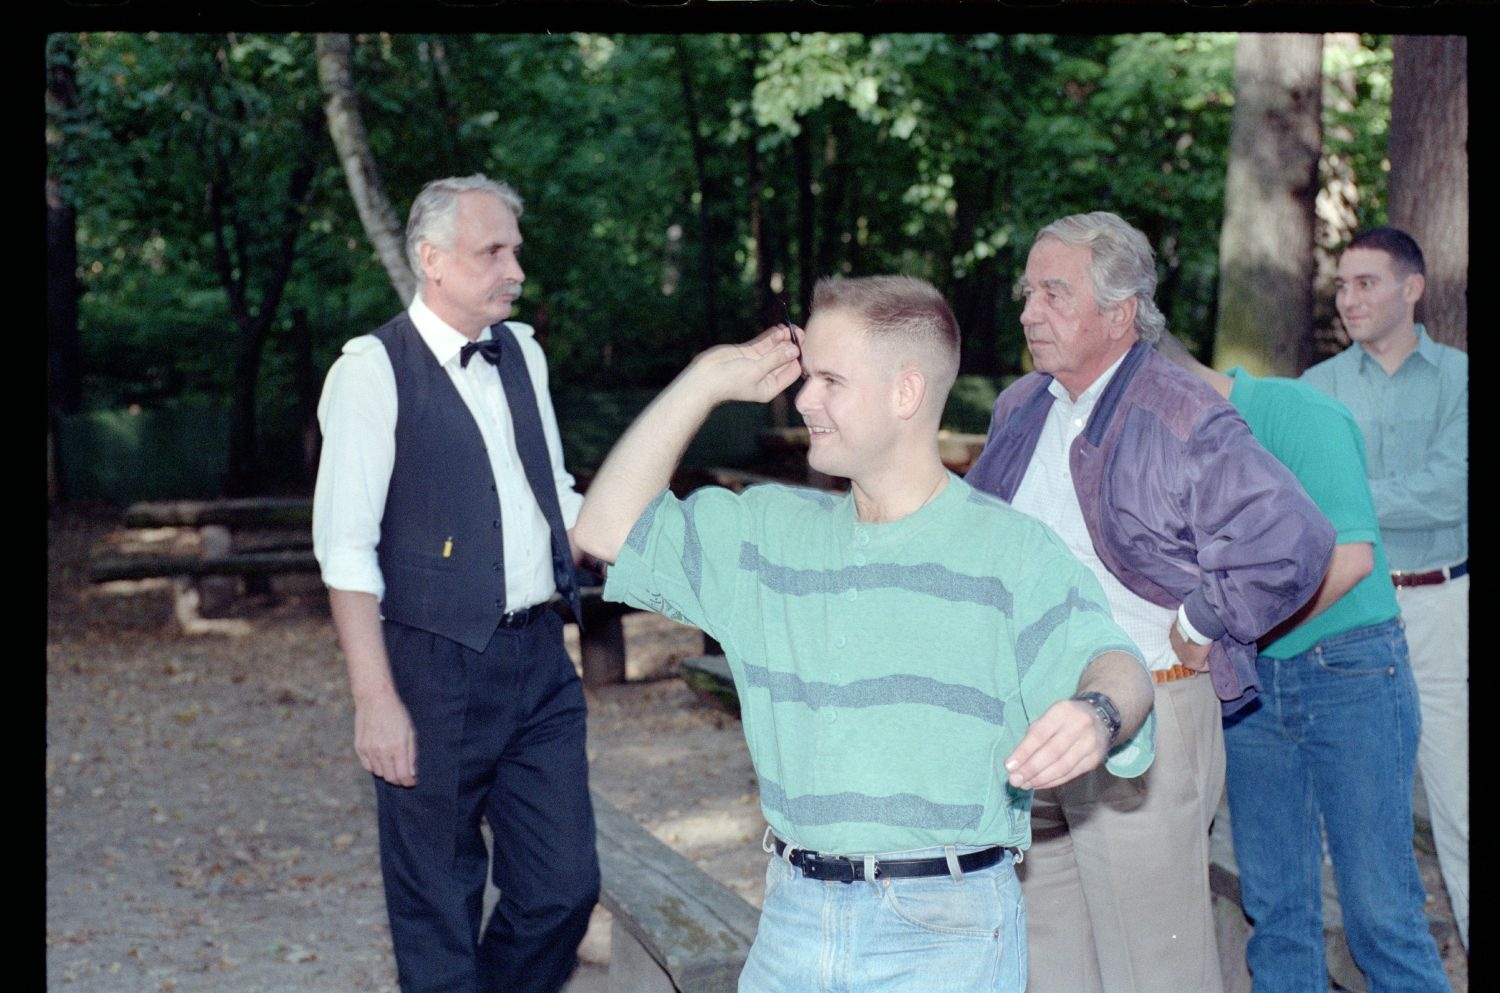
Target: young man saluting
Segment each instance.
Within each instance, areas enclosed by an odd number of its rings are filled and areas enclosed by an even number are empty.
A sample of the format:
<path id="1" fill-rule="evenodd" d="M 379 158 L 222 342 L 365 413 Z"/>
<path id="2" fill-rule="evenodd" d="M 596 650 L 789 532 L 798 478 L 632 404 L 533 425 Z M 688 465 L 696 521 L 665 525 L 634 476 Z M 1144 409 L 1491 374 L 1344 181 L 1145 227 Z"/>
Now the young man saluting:
<path id="1" fill-rule="evenodd" d="M 589 489 L 574 534 L 580 548 L 612 563 L 605 594 L 698 626 L 722 643 L 735 679 L 772 851 L 760 928 L 741 979 L 740 990 L 1015 991 L 1025 988 L 1024 916 L 1013 862 L 1029 843 L 1030 790 L 1060 784 L 1105 762 L 1119 775 L 1137 775 L 1152 761 L 1151 683 L 1134 646 L 1113 621 L 1096 580 L 1044 526 L 977 492 L 944 468 L 937 451 L 939 417 L 958 368 L 958 327 L 941 296 L 927 283 L 903 277 L 820 281 L 802 346 L 791 327 L 774 328 L 746 345 L 715 347 L 698 356 L 624 434 Z M 801 374 L 807 379 L 795 402 L 810 430 L 809 465 L 853 484 L 845 496 L 781 485 L 753 487 L 741 494 L 708 487 L 681 501 L 665 490 L 681 454 L 715 405 L 728 400 L 769 401 Z"/>

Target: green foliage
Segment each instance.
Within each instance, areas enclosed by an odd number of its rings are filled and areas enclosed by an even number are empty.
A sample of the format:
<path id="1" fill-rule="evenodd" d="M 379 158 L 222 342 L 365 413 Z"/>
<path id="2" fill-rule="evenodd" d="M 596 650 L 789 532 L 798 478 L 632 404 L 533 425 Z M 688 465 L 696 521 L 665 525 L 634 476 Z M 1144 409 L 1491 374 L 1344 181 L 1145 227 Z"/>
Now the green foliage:
<path id="1" fill-rule="evenodd" d="M 1089 172 L 1094 199 L 1078 201 L 1077 210 L 1089 210 L 1105 205 L 1144 231 L 1156 250 L 1160 277 L 1158 300 L 1172 327 L 1189 342 L 1212 337 L 1219 232 L 1232 107 L 1234 36 L 1225 34 L 1178 36 L 1145 34 L 1119 37 L 1097 86 L 1089 96 L 1091 118 L 1103 124 L 1104 132 L 1096 169 Z"/>
<path id="2" fill-rule="evenodd" d="M 509 181 L 524 195 L 527 285 L 516 316 L 537 326 L 559 385 L 657 388 L 710 336 L 737 340 L 756 329 L 759 286 L 800 305 L 817 276 L 902 271 L 927 276 L 949 295 L 974 341 L 964 371 L 994 376 L 1017 372 L 1024 361 L 1017 307 L 1005 291 L 1021 270 L 1034 230 L 1063 213 L 1109 208 L 1143 228 L 1159 251 L 1162 302 L 1173 327 L 1191 343 L 1211 329 L 1232 96 L 1233 35 L 807 34 L 579 35 L 368 34 L 354 41 L 354 83 L 384 187 L 400 218 L 426 179 L 481 171 Z M 206 204 L 210 183 L 227 181 L 246 242 L 230 246 L 257 309 L 259 284 L 279 242 L 289 170 L 309 153 L 317 169 L 300 223 L 295 266 L 262 362 L 262 405 L 284 413 L 296 402 L 290 314 L 306 311 L 319 376 L 347 338 L 382 323 L 399 305 L 358 221 L 324 126 L 311 35 L 98 34 L 49 38 L 49 58 L 73 60 L 80 92 L 77 114 L 49 113 L 49 169 L 76 205 L 88 391 L 95 407 L 227 392 L 233 331 Z M 1360 46 L 1330 50 L 1329 147 L 1359 180 L 1362 211 L 1382 213 L 1384 131 L 1389 91 L 1389 40 L 1367 37 Z M 689 105 L 705 157 L 696 164 Z"/>
<path id="3" fill-rule="evenodd" d="M 123 504 L 144 500 L 216 497 L 218 481 L 225 468 L 224 450 L 215 443 L 222 439 L 228 425 L 228 411 L 223 403 L 204 401 L 172 402 L 150 410 L 137 408 L 95 411 L 59 418 L 58 428 L 62 450 L 72 455 L 61 463 L 64 490 L 74 499 L 100 500 Z"/>
<path id="4" fill-rule="evenodd" d="M 214 37 L 154 34 L 85 34 L 75 41 L 81 119 L 65 140 L 61 161 L 48 164 L 64 178 L 63 191 L 77 206 L 82 322 L 91 399 L 95 405 L 227 393 L 231 373 L 234 336 L 209 209 L 209 187 L 217 181 L 225 192 L 223 218 L 241 222 L 227 237 L 225 269 L 246 284 L 251 311 L 258 309 L 261 282 L 278 254 L 289 174 L 307 141 L 304 123 L 320 114 L 309 39 L 297 36 Z M 328 157 L 318 182 L 323 190 L 343 180 Z M 315 253 L 303 260 L 308 269 L 328 263 Z"/>
<path id="5" fill-rule="evenodd" d="M 1358 227 L 1374 227 L 1386 223 L 1386 200 L 1389 163 L 1386 152 L 1390 115 L 1392 52 L 1389 36 L 1362 35 L 1354 43 L 1324 46 L 1324 110 L 1325 184 L 1341 184 L 1357 194 Z"/>
<path id="6" fill-rule="evenodd" d="M 957 379 L 948 398 L 942 419 L 942 425 L 945 429 L 962 433 L 983 435 L 988 431 L 994 404 L 999 394 L 1015 377 L 1000 377 L 965 375 Z"/>

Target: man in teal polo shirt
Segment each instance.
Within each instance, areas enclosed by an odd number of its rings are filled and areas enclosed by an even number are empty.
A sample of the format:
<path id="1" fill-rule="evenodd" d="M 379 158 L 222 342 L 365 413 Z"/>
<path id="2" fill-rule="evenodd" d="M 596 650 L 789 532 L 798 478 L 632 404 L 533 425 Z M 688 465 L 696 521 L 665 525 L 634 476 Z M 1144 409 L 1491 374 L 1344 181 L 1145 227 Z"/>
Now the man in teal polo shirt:
<path id="1" fill-rule="evenodd" d="M 1414 315 L 1425 288 L 1425 265 L 1420 246 L 1404 231 L 1387 227 L 1356 234 L 1339 258 L 1335 304 L 1352 343 L 1345 351 L 1303 372 L 1302 379 L 1347 406 L 1361 429 L 1368 458 L 1368 476 L 1409 645 L 1422 716 L 1418 761 L 1441 870 L 1462 942 L 1468 948 L 1469 894 L 1469 762 L 1468 356 L 1461 350 L 1434 342 Z"/>
<path id="2" fill-rule="evenodd" d="M 935 288 L 907 277 L 821 280 L 801 345 L 792 327 L 773 328 L 747 345 L 712 348 L 695 359 L 623 435 L 590 487 L 573 536 L 582 549 L 611 563 L 605 594 L 701 627 L 723 645 L 740 697 L 746 740 L 757 771 L 770 853 L 761 925 L 740 982 L 741 993 L 822 988 L 923 993 L 1025 990 L 1024 912 L 1012 861 L 1029 843 L 1030 790 L 1059 784 L 1103 763 L 1119 775 L 1139 775 L 1154 756 L 1148 719 L 1154 687 L 1133 644 L 1113 620 L 1096 579 L 1045 526 L 976 491 L 945 469 L 938 454 L 937 426 L 958 366 L 958 326 Z M 768 401 L 800 375 L 806 378 L 796 403 L 810 430 L 809 465 L 852 484 L 847 495 L 771 484 L 736 493 L 710 486 L 681 501 L 665 490 L 680 456 L 713 407 L 726 400 Z"/>
<path id="3" fill-rule="evenodd" d="M 1307 604 L 1261 640 L 1257 668 L 1262 696 L 1225 720 L 1226 783 L 1243 907 L 1254 928 L 1246 953 L 1256 993 L 1297 993 L 1328 988 L 1322 915 L 1321 866 L 1325 831 L 1351 953 L 1374 993 L 1444 993 L 1448 980 L 1424 915 L 1425 894 L 1411 841 L 1412 795 L 1419 722 L 1416 687 L 1364 466 L 1364 448 L 1358 427 L 1345 406 L 1301 382 L 1277 378 L 1257 379 L 1238 367 L 1223 375 L 1194 360 L 1174 337 L 1165 334 L 1157 348 L 1214 388 L 1241 412 L 1257 440 L 1291 470 L 1337 531 L 1337 543 L 1323 583 Z"/>

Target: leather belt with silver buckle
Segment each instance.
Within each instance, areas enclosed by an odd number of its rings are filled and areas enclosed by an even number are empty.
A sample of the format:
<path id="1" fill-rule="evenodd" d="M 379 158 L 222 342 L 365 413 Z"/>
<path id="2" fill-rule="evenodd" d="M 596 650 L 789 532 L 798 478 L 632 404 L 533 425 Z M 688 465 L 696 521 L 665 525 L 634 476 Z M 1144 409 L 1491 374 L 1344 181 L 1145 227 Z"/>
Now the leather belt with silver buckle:
<path id="1" fill-rule="evenodd" d="M 1396 587 L 1409 587 L 1431 585 L 1436 585 L 1468 574 L 1469 568 L 1468 559 L 1454 566 L 1423 572 L 1405 572 L 1393 571 L 1390 577 Z"/>
<path id="2" fill-rule="evenodd" d="M 864 862 L 862 858 L 839 855 L 829 855 L 802 849 L 794 849 L 788 861 L 802 872 L 803 877 L 816 880 L 849 883 L 864 880 Z M 945 857 L 912 859 L 878 859 L 874 861 L 876 879 L 927 877 L 950 875 L 950 867 Z M 997 865 L 1013 849 L 997 846 L 957 855 L 958 868 L 963 872 L 971 872 Z M 774 843 L 777 856 L 784 854 L 787 844 L 777 837 Z"/>

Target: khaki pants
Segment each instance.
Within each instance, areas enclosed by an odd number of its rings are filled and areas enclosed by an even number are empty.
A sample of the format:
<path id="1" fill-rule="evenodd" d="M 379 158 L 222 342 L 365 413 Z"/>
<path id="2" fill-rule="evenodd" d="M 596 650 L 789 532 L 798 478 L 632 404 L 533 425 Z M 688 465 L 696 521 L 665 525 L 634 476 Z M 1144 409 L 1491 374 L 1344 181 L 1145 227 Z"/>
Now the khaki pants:
<path id="1" fill-rule="evenodd" d="M 1396 589 L 1406 630 L 1412 670 L 1417 686 L 1422 722 L 1417 765 L 1426 796 L 1441 871 L 1464 947 L 1468 949 L 1469 897 L 1469 575 L 1437 585 Z"/>
<path id="2" fill-rule="evenodd" d="M 1018 870 L 1026 903 L 1030 979 L 1027 993 L 1219 993 L 1223 990 L 1209 885 L 1209 826 L 1223 796 L 1225 760 L 1219 702 L 1206 675 L 1156 686 L 1156 758 L 1140 779 L 1119 779 L 1100 769 L 1062 787 L 1036 793 L 1032 816 L 1033 842 Z"/>

